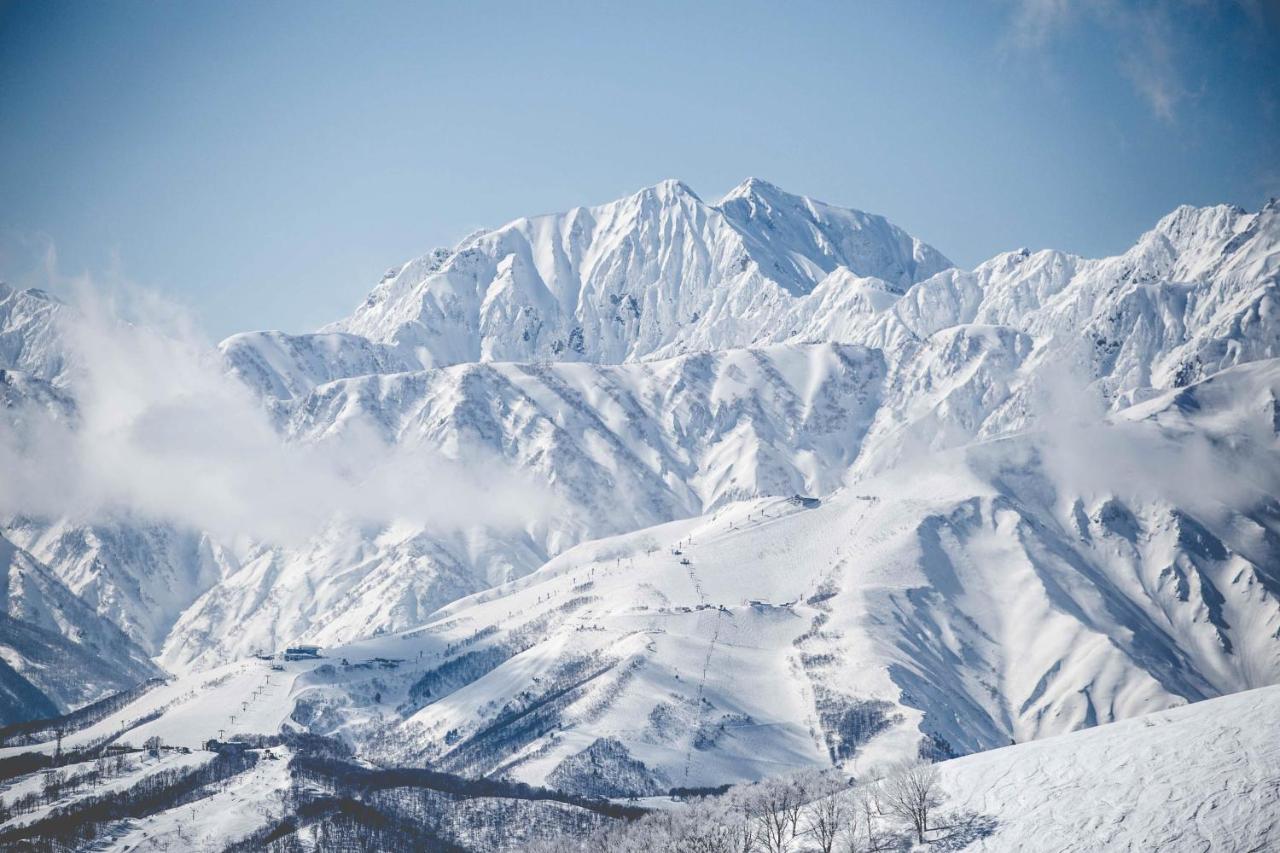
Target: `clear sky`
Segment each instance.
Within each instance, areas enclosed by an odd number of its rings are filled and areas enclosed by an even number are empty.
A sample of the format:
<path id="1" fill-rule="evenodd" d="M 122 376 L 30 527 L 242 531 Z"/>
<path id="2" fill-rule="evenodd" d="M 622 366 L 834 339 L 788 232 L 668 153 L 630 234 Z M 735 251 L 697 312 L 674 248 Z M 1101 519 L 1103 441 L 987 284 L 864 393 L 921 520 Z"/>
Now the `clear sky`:
<path id="1" fill-rule="evenodd" d="M 1280 191 L 1280 16 L 1276 2 L 989 0 L 969 2 L 435 3 L 351 2 L 0 2 L 0 276 L 20 286 L 83 273 L 160 290 L 192 308 L 211 338 L 254 327 L 305 331 L 350 312 L 388 266 L 518 216 L 606 201 L 670 176 L 713 199 L 750 174 L 827 201 L 883 214 L 968 267 L 1005 248 L 1050 246 L 1094 256 L 1119 251 L 1176 204 L 1231 202 L 1253 209 Z"/>

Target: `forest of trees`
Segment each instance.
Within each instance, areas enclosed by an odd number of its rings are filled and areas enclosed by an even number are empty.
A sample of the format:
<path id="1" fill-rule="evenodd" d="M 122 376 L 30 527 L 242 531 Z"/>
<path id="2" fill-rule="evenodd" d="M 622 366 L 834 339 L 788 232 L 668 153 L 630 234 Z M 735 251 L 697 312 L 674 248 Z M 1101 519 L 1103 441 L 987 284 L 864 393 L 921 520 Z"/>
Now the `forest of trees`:
<path id="1" fill-rule="evenodd" d="M 681 808 L 661 808 L 634 822 L 614 822 L 586 837 L 546 837 L 523 848 L 531 853 L 652 853 L 659 850 L 687 853 L 869 853 L 909 849 L 913 843 L 929 842 L 933 850 L 957 849 L 994 831 L 992 819 L 978 814 L 946 810 L 936 766 L 919 760 L 891 766 L 883 776 L 855 784 L 836 771 L 814 771 L 731 788 L 722 795 L 697 798 Z"/>
<path id="2" fill-rule="evenodd" d="M 198 764 L 165 765 L 163 756 L 170 750 L 153 737 L 141 750 L 121 745 L 95 747 L 93 754 L 21 755 L 0 761 L 12 779 L 27 777 L 22 795 L 6 797 L 0 807 L 0 849 L 74 850 L 110 837 L 130 819 L 144 818 L 201 799 L 252 768 L 278 746 L 293 754 L 279 818 L 244 839 L 226 839 L 230 853 L 259 850 L 283 853 L 305 850 L 381 851 L 501 851 L 627 853 L 678 851 L 693 853 L 869 853 L 904 849 L 926 841 L 933 850 L 955 849 L 994 830 L 990 818 L 946 809 L 936 766 L 919 760 L 894 766 L 882 775 L 854 782 L 835 770 L 812 771 L 751 784 L 716 789 L 671 791 L 671 803 L 630 803 L 560 792 L 496 778 L 475 779 L 425 768 L 373 767 L 355 762 L 340 740 L 289 732 L 252 740 L 247 751 L 218 753 Z"/>

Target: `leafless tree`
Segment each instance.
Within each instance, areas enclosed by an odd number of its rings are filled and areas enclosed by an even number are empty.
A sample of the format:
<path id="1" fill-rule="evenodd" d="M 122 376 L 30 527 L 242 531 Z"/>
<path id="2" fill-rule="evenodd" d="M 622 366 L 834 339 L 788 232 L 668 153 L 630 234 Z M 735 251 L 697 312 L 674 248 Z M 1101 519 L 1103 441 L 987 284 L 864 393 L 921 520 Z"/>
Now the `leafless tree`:
<path id="1" fill-rule="evenodd" d="M 823 791 L 819 797 L 805 806 L 802 820 L 803 830 L 810 838 L 821 853 L 833 853 L 840 838 L 845 833 L 850 822 L 849 802 L 839 789 Z"/>
<path id="2" fill-rule="evenodd" d="M 921 761 L 897 765 L 881 785 L 881 796 L 883 804 L 890 814 L 911 825 L 915 831 L 918 843 L 924 843 L 930 812 L 941 804 L 940 778 L 937 766 Z"/>
<path id="3" fill-rule="evenodd" d="M 781 779 L 761 782 L 754 785 L 746 792 L 746 800 L 752 820 L 757 829 L 759 843 L 765 853 L 788 853 L 799 830 L 799 818 L 805 802 L 801 786 L 792 780 Z"/>
<path id="4" fill-rule="evenodd" d="M 749 825 L 743 815 L 735 810 L 710 801 L 702 801 L 694 804 L 681 815 L 681 819 L 671 835 L 672 848 L 691 853 L 743 853 L 739 845 L 743 836 L 739 831 L 739 824 Z"/>
<path id="5" fill-rule="evenodd" d="M 795 812 L 796 789 L 782 780 L 766 781 L 753 785 L 747 794 L 751 819 L 756 828 L 760 844 L 765 853 L 787 853 L 791 848 L 791 840 L 795 838 L 796 826 L 791 817 Z"/>
<path id="6" fill-rule="evenodd" d="M 876 786 L 868 784 L 856 787 L 849 796 L 847 808 L 847 822 L 839 839 L 838 849 L 843 853 L 880 853 L 888 848 L 887 840 L 879 828 L 879 821 L 881 817 Z"/>
<path id="7" fill-rule="evenodd" d="M 752 819 L 749 804 L 740 791 L 729 795 L 726 799 L 726 819 L 731 829 L 729 853 L 753 853 L 762 847 L 758 828 Z"/>

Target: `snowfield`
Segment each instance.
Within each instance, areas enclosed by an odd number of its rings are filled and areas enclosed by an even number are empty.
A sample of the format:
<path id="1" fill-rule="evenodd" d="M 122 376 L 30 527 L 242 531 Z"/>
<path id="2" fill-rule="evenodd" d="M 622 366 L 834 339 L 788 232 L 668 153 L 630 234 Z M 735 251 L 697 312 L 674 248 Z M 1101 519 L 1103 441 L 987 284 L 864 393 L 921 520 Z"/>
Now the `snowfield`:
<path id="1" fill-rule="evenodd" d="M 1280 688 L 1267 687 L 1046 740 L 982 753 L 943 763 L 941 769 L 949 806 L 991 817 L 995 831 L 963 849 L 977 851 L 1062 851 L 1089 850 L 1172 851 L 1269 851 L 1280 846 Z"/>

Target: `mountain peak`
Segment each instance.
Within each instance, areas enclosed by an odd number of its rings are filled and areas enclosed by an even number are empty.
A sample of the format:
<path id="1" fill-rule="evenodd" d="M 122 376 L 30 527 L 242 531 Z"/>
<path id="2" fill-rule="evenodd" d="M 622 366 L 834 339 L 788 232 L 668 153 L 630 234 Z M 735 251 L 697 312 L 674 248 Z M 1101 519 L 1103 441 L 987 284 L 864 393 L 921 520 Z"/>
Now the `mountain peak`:
<path id="1" fill-rule="evenodd" d="M 897 292 L 951 265 L 940 253 L 880 217 L 820 203 L 788 193 L 761 178 L 750 177 L 718 205 L 705 202 L 685 183 L 672 177 L 613 201 L 560 214 L 518 219 L 476 241 L 463 242 L 442 263 L 414 261 L 394 277 L 395 285 L 367 300 L 351 318 L 325 328 L 329 331 L 346 331 L 392 347 L 414 362 L 437 367 L 467 361 L 585 360 L 612 363 L 703 349 L 726 349 L 752 342 L 837 267 L 845 267 L 858 276 L 882 278 Z"/>
<path id="2" fill-rule="evenodd" d="M 752 176 L 746 178 L 722 197 L 720 204 L 736 199 L 742 198 L 768 196 L 772 197 L 792 195 L 771 182 L 757 177 Z"/>
<path id="3" fill-rule="evenodd" d="M 649 187 L 642 189 L 635 194 L 639 196 L 652 195 L 662 200 L 673 200 L 683 198 L 690 198 L 697 201 L 701 201 L 700 197 L 683 181 L 673 178 L 667 178 Z"/>

